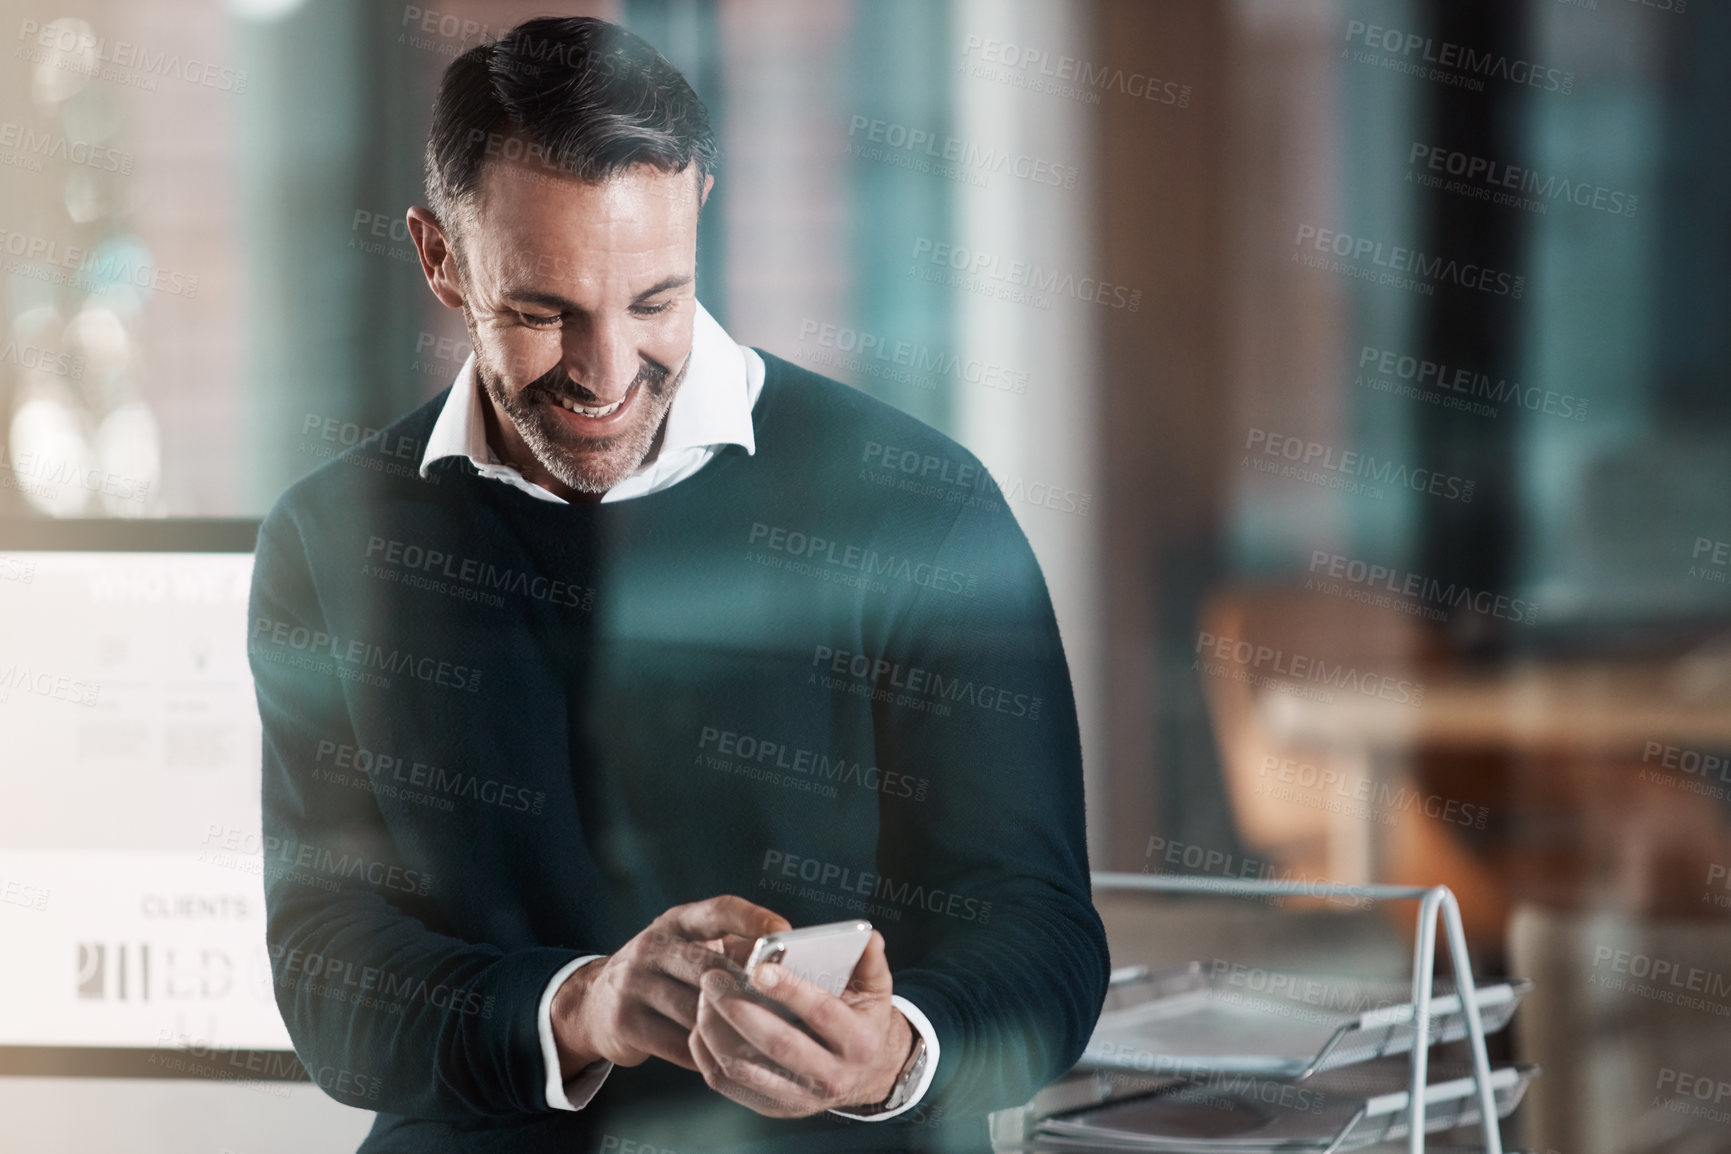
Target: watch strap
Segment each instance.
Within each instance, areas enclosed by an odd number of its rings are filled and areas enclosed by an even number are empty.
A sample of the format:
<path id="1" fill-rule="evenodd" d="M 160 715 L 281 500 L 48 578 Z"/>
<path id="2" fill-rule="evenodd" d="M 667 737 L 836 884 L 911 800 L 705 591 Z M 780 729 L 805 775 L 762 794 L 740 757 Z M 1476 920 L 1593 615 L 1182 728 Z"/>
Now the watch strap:
<path id="1" fill-rule="evenodd" d="M 913 1036 L 913 1045 L 900 1073 L 889 1094 L 882 1102 L 870 1107 L 856 1108 L 850 1112 L 868 1116 L 896 1110 L 906 1104 L 922 1078 L 927 1060 L 927 1050 L 924 1038 L 917 1030 L 909 1029 Z"/>

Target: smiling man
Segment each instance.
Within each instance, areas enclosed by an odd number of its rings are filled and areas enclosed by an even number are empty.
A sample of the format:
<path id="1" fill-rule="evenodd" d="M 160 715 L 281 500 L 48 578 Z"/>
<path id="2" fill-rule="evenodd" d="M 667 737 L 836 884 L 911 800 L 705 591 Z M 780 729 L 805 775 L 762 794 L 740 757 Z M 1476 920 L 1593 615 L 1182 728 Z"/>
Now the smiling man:
<path id="1" fill-rule="evenodd" d="M 493 150 L 522 156 L 521 136 L 486 130 L 480 149 L 431 158 L 434 211 L 412 208 L 407 219 L 433 291 L 445 306 L 462 309 L 478 357 L 472 373 L 485 394 L 481 409 L 489 442 L 498 444 L 526 480 L 568 500 L 595 500 L 627 479 L 646 459 L 691 363 L 695 297 L 695 241 L 699 208 L 714 180 L 697 165 L 667 173 L 644 161 L 612 174 L 601 169 L 561 183 L 553 196 L 541 180 L 552 175 L 544 160 L 502 159 L 476 170 L 469 167 Z M 458 239 L 466 228 L 486 239 L 462 246 Z M 447 176 L 440 168 L 454 159 L 459 167 Z"/>
<path id="2" fill-rule="evenodd" d="M 327 1080 L 333 1097 L 380 1113 L 364 1151 L 986 1150 L 985 1112 L 1021 1102 L 1075 1061 L 1099 1011 L 1108 968 L 1103 934 L 1089 897 L 1075 708 L 1052 607 L 1031 549 L 977 459 L 938 433 L 854 391 L 733 341 L 697 302 L 696 236 L 717 155 L 704 109 L 681 76 L 640 39 L 598 20 L 549 17 L 455 60 L 441 86 L 427 148 L 428 207 L 409 210 L 409 226 L 433 295 L 463 315 L 475 351 L 447 392 L 291 488 L 260 529 L 249 646 L 264 729 L 265 882 L 276 998 L 303 1060 L 348 1075 Z M 738 964 L 760 934 L 856 916 L 879 927 L 840 997 L 771 965 L 746 988 Z M 407 449 L 420 457 L 415 476 L 388 466 Z"/>

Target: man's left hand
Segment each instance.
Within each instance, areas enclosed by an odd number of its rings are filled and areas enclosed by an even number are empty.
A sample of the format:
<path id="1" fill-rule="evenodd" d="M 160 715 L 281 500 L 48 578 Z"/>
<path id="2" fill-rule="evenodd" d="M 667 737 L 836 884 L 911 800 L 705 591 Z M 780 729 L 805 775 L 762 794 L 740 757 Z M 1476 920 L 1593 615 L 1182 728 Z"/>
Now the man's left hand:
<path id="1" fill-rule="evenodd" d="M 892 984 L 882 934 L 875 931 L 842 996 L 834 996 L 779 965 L 759 966 L 750 987 L 787 1007 L 811 1029 L 810 1035 L 754 999 L 742 980 L 717 969 L 702 979 L 696 1025 L 690 1037 L 691 1056 L 710 1087 L 765 1117 L 802 1117 L 833 1109 L 866 1108 L 887 1099 L 912 1049 L 913 1029 L 891 1002 Z"/>

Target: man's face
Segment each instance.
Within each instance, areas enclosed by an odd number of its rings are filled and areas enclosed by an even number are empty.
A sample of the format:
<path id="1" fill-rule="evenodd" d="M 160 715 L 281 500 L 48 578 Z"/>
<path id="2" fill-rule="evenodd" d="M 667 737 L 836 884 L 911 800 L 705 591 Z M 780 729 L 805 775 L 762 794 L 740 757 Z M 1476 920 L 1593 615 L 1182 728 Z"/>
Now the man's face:
<path id="1" fill-rule="evenodd" d="M 667 173 L 639 164 L 598 185 L 551 175 L 541 168 L 493 161 L 484 170 L 474 215 L 459 239 L 466 271 L 462 302 L 485 398 L 491 402 L 509 458 L 515 438 L 551 476 L 579 493 L 602 494 L 633 473 L 651 448 L 689 361 L 695 306 L 695 256 L 700 191 L 692 171 Z"/>

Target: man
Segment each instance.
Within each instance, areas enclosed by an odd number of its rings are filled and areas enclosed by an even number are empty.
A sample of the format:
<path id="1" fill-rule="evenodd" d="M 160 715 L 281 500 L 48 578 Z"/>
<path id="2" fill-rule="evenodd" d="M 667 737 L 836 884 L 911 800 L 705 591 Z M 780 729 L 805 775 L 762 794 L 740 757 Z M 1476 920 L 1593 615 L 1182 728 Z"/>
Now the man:
<path id="1" fill-rule="evenodd" d="M 428 205 L 408 222 L 432 293 L 464 315 L 474 352 L 449 391 L 291 488 L 260 530 L 249 645 L 263 726 L 268 935 L 278 1001 L 299 1053 L 337 1099 L 380 1112 L 365 1151 L 985 1150 L 984 1112 L 1021 1102 L 1075 1061 L 1101 1005 L 1108 966 L 1103 933 L 1089 897 L 1075 708 L 1051 604 L 1028 544 L 975 458 L 908 416 L 729 338 L 695 300 L 695 236 L 716 153 L 704 109 L 681 76 L 640 39 L 595 19 L 534 20 L 454 61 L 442 83 L 427 147 Z M 879 928 L 839 998 L 772 966 L 746 988 L 738 967 L 754 938 L 779 929 L 863 916 Z M 910 465 L 964 481 L 950 501 L 898 486 Z"/>

